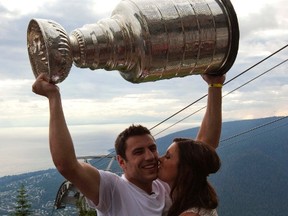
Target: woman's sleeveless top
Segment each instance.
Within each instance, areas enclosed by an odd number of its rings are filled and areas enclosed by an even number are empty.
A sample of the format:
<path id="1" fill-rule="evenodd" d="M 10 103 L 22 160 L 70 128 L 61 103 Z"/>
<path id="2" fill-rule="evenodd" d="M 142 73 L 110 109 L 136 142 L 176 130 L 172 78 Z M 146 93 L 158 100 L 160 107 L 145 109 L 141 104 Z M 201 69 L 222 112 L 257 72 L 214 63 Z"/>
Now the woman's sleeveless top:
<path id="1" fill-rule="evenodd" d="M 200 214 L 198 215 L 202 216 L 218 216 L 216 209 L 211 209 L 213 210 L 207 209 L 200 209 L 200 210 L 197 208 L 193 208 L 189 209 L 182 213 L 188 213 L 188 212 Z"/>

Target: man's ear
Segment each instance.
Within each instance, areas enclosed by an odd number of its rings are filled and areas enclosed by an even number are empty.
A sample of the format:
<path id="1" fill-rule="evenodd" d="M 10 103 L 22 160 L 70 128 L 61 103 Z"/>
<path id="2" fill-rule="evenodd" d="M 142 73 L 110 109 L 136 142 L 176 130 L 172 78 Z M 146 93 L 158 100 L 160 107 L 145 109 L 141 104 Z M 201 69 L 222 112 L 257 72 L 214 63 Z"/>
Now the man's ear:
<path id="1" fill-rule="evenodd" d="M 126 162 L 124 158 L 119 155 L 117 155 L 117 159 L 118 163 L 123 170 L 124 170 L 126 166 Z"/>

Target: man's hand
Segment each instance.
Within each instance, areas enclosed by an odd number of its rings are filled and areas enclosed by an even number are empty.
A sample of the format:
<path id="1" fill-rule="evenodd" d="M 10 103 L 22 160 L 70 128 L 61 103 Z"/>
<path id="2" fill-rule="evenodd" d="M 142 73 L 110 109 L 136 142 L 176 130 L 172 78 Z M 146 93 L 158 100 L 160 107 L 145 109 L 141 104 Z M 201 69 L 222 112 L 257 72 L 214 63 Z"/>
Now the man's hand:
<path id="1" fill-rule="evenodd" d="M 40 95 L 47 97 L 48 99 L 54 95 L 57 94 L 59 95 L 59 88 L 55 84 L 49 83 L 49 79 L 46 74 L 43 73 L 39 75 L 36 80 L 32 86 L 32 91 L 37 94 Z"/>
<path id="2" fill-rule="evenodd" d="M 223 75 L 217 75 L 219 76 L 215 75 L 214 75 L 205 74 L 201 75 L 203 79 L 207 82 L 208 86 L 210 84 L 222 84 L 224 83 L 226 78 L 225 74 Z"/>

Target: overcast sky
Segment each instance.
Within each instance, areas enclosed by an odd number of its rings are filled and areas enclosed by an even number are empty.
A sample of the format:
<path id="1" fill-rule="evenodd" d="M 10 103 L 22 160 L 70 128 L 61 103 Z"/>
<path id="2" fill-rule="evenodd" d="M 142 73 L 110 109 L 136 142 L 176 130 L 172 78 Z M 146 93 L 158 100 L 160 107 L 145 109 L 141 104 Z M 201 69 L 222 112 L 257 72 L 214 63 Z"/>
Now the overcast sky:
<path id="1" fill-rule="evenodd" d="M 31 87 L 35 79 L 32 72 L 27 52 L 26 40 L 28 23 L 33 18 L 39 18 L 50 19 L 58 22 L 69 32 L 86 24 L 96 22 L 100 19 L 109 17 L 111 12 L 119 0 L 61 0 L 27 0 L 23 1 L 9 0 L 0 0 L 0 88 L 0 162 L 1 166 L 0 176 L 9 175 L 53 167 L 49 154 L 48 141 L 48 99 L 32 94 Z M 183 78 L 177 78 L 149 83 L 133 84 L 123 79 L 117 71 L 112 71 L 80 69 L 73 66 L 69 76 L 65 81 L 59 84 L 62 96 L 64 110 L 75 144 L 77 156 L 101 154 L 112 148 L 115 137 L 124 128 L 132 123 L 145 125 L 150 128 L 207 93 L 207 87 L 201 77 L 196 75 Z M 231 0 L 237 14 L 241 34 L 238 55 L 233 67 L 227 74 L 227 81 L 231 79 L 287 44 L 288 40 L 288 3 L 284 0 Z M 288 86 L 287 62 L 223 99 L 223 121 L 259 118 L 274 116 L 287 116 Z M 223 94 L 227 93 L 286 59 L 288 51 L 285 49 L 274 56 L 226 85 L 223 89 Z M 157 138 L 179 130 L 198 126 L 204 113 L 200 112 L 155 137 Z M 204 106 L 206 102 L 205 98 L 170 120 L 151 131 L 155 134 Z"/>

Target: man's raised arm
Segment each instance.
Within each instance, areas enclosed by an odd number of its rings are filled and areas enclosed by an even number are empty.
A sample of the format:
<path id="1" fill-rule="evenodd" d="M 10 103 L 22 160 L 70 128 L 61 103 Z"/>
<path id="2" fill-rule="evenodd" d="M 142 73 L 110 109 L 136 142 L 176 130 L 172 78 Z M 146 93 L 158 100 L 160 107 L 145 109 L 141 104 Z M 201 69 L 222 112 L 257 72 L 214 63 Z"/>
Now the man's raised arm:
<path id="1" fill-rule="evenodd" d="M 49 129 L 49 143 L 51 155 L 54 163 L 57 169 L 62 175 L 79 189 L 83 195 L 93 201 L 97 206 L 99 199 L 99 194 L 100 176 L 98 170 L 92 166 L 86 163 L 81 163 L 77 160 L 74 148 L 72 139 L 66 123 L 64 113 L 62 108 L 61 97 L 59 89 L 56 85 L 49 83 L 47 78 L 44 74 L 40 74 L 37 78 L 35 82 L 32 87 L 33 92 L 39 95 L 47 97 L 49 101 L 50 116 Z"/>

